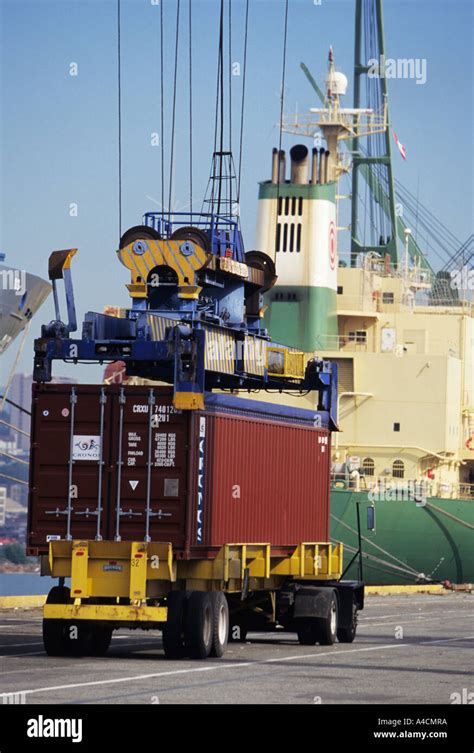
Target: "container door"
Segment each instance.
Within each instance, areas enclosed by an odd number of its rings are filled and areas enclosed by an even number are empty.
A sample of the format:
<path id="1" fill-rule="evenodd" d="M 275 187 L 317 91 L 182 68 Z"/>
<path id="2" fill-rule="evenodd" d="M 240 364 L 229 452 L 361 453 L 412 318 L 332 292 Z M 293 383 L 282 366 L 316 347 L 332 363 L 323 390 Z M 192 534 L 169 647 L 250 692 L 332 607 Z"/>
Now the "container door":
<path id="1" fill-rule="evenodd" d="M 106 472 L 110 450 L 108 441 L 111 431 L 111 400 L 103 388 L 95 386 L 76 386 L 50 385 L 33 390 L 33 429 L 32 434 L 28 545 L 46 551 L 49 540 L 78 538 L 91 540 L 105 538 L 107 519 L 105 511 L 108 493 L 108 477 Z"/>
<path id="2" fill-rule="evenodd" d="M 114 438 L 111 467 L 113 482 L 109 511 L 109 538 L 117 540 L 155 541 L 170 542 L 178 549 L 184 547 L 187 492 L 187 414 L 173 408 L 170 389 L 125 387 L 115 396 L 114 409 Z"/>

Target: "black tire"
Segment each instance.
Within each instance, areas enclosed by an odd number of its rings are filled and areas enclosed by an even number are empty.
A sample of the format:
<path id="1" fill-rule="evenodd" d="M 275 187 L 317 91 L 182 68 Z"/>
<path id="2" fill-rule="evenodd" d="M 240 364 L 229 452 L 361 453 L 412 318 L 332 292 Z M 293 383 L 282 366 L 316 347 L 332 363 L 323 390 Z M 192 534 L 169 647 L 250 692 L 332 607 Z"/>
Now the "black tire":
<path id="1" fill-rule="evenodd" d="M 48 656 L 60 656 L 81 657 L 89 654 L 90 637 L 89 628 L 84 625 L 69 622 L 65 620 L 47 619 L 43 619 L 43 641 L 46 652 Z"/>
<path id="2" fill-rule="evenodd" d="M 104 626 L 90 626 L 87 637 L 87 655 L 97 657 L 105 655 L 109 649 L 112 637 L 112 629 Z"/>
<path id="3" fill-rule="evenodd" d="M 338 613 L 338 603 L 336 594 L 333 592 L 330 602 L 327 615 L 325 618 L 318 618 L 316 621 L 318 632 L 318 642 L 322 645 L 332 645 L 335 643 L 337 635 Z"/>
<path id="4" fill-rule="evenodd" d="M 145 239 L 160 240 L 161 236 L 154 228 L 143 225 L 139 225 L 128 229 L 121 237 L 119 247 L 121 249 L 135 241 Z"/>
<path id="5" fill-rule="evenodd" d="M 319 627 L 316 620 L 312 620 L 303 623 L 298 627 L 297 632 L 299 643 L 306 646 L 312 646 L 319 642 L 320 638 Z"/>
<path id="6" fill-rule="evenodd" d="M 206 592 L 195 591 L 191 593 L 187 606 L 185 638 L 185 643 L 187 652 L 191 659 L 206 659 L 210 654 L 213 642 L 213 606 L 210 594 Z"/>
<path id="7" fill-rule="evenodd" d="M 66 629 L 68 625 L 64 620 L 48 619 L 43 619 L 42 630 L 44 647 L 48 656 L 64 656 L 68 655 L 68 642 L 66 639 Z M 46 604 L 67 604 L 70 600 L 70 589 L 63 586 L 54 586 L 47 595 Z"/>
<path id="8" fill-rule="evenodd" d="M 168 595 L 167 602 L 168 612 L 167 621 L 163 629 L 163 648 L 167 659 L 182 659 L 186 654 L 185 643 L 184 639 L 186 608 L 189 595 L 186 591 L 173 591 Z"/>
<path id="9" fill-rule="evenodd" d="M 70 588 L 63 586 L 54 586 L 48 594 L 46 601 L 47 604 L 67 604 L 71 602 L 70 593 Z"/>
<path id="10" fill-rule="evenodd" d="M 63 620 L 43 619 L 42 631 L 43 635 L 43 642 L 46 653 L 49 656 L 57 657 L 66 655 L 66 644 L 64 637 L 65 624 Z"/>
<path id="11" fill-rule="evenodd" d="M 173 232 L 170 239 L 175 241 L 184 240 L 182 241 L 188 240 L 202 247 L 205 251 L 210 252 L 211 250 L 211 245 L 208 237 L 204 231 L 197 227 L 187 226 L 178 229 Z"/>
<path id="12" fill-rule="evenodd" d="M 358 615 L 358 611 L 356 602 L 354 600 L 352 607 L 352 619 L 350 627 L 342 627 L 338 628 L 337 633 L 337 638 L 339 642 L 344 643 L 352 643 L 355 638 L 357 630 Z"/>
<path id="13" fill-rule="evenodd" d="M 210 596 L 212 604 L 213 614 L 213 635 L 210 655 L 219 658 L 223 656 L 227 647 L 229 631 L 229 611 L 227 599 L 223 592 L 214 591 L 210 592 Z"/>

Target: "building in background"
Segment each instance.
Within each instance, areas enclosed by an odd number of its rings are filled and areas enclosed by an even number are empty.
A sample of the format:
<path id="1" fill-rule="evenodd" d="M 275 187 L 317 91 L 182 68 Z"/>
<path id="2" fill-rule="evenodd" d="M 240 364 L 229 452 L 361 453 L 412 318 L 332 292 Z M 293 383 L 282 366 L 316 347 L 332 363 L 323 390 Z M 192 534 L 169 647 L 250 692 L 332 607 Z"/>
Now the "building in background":
<path id="1" fill-rule="evenodd" d="M 7 491 L 5 487 L 0 487 L 0 528 L 4 527 L 6 520 L 6 495 Z"/>
<path id="2" fill-rule="evenodd" d="M 27 375 L 18 373 L 13 376 L 10 388 L 8 392 L 8 399 L 12 402 L 30 412 L 32 380 L 32 375 Z M 19 408 L 10 405 L 10 423 L 20 431 L 16 431 L 12 430 L 12 434 L 11 438 L 16 440 L 16 444 L 19 449 L 29 450 L 30 416 Z"/>

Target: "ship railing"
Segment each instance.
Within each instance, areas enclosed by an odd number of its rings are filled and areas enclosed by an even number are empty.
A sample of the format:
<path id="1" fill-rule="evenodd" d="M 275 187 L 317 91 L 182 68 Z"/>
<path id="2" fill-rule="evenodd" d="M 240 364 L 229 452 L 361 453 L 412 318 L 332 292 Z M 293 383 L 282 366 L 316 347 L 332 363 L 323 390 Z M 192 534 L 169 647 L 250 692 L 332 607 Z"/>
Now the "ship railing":
<path id="1" fill-rule="evenodd" d="M 366 337 L 365 339 L 360 335 L 354 334 L 354 337 L 338 335 L 326 335 L 322 334 L 317 337 L 317 339 L 314 350 L 316 351 L 329 350 L 343 350 L 353 352 L 369 352 L 368 343 Z"/>
<path id="2" fill-rule="evenodd" d="M 356 326 L 351 325 L 346 334 L 340 335 L 326 335 L 322 334 L 317 337 L 313 350 L 317 353 L 325 351 L 337 351 L 341 353 L 381 353 L 398 357 L 402 357 L 406 355 L 423 355 L 460 357 L 460 343 L 450 339 L 434 339 L 430 337 L 423 337 L 411 342 L 399 332 L 391 345 L 385 345 L 385 350 L 380 350 L 380 339 L 373 338 L 370 330 L 358 330 Z"/>
<path id="3" fill-rule="evenodd" d="M 197 212 L 148 212 L 143 215 L 144 224 L 158 232 L 163 239 L 171 239 L 175 231 L 181 228 L 191 226 L 200 230 L 209 238 L 212 254 L 229 257 L 242 262 L 246 259 L 240 227 L 239 218 L 224 214 Z"/>
<path id="4" fill-rule="evenodd" d="M 462 482 L 452 482 L 438 481 L 425 478 L 411 479 L 401 479 L 391 476 L 373 476 L 365 474 L 360 468 L 357 472 L 339 471 L 331 471 L 331 485 L 335 488 L 347 489 L 353 491 L 370 492 L 372 500 L 395 499 L 408 499 L 421 500 L 431 497 L 438 497 L 446 499 L 462 499 L 474 501 L 474 483 Z"/>

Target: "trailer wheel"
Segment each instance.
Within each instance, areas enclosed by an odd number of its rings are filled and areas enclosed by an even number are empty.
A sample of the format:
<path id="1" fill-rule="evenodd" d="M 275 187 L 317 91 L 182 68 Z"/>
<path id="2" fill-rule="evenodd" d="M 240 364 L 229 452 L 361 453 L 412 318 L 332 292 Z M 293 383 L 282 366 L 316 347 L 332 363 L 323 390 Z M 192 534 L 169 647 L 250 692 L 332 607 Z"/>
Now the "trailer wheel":
<path id="1" fill-rule="evenodd" d="M 61 656 L 65 656 L 67 653 L 67 647 L 64 638 L 64 630 L 65 626 L 62 620 L 43 619 L 42 631 L 43 633 L 43 643 L 47 655 L 56 657 Z"/>
<path id="2" fill-rule="evenodd" d="M 330 602 L 328 613 L 325 618 L 319 618 L 316 620 L 318 632 L 318 640 L 321 645 L 333 645 L 337 636 L 338 612 L 338 603 L 336 594 L 333 592 Z"/>
<path id="3" fill-rule="evenodd" d="M 42 627 L 44 648 L 48 656 L 65 656 L 69 654 L 69 649 L 66 630 L 68 625 L 64 620 L 44 619 Z M 54 586 L 50 591 L 46 599 L 46 604 L 67 604 L 70 600 L 70 589 L 63 586 Z"/>
<path id="4" fill-rule="evenodd" d="M 45 602 L 48 604 L 66 604 L 70 602 L 70 588 L 63 586 L 54 586 L 49 592 Z"/>
<path id="5" fill-rule="evenodd" d="M 213 606 L 210 595 L 206 592 L 194 591 L 190 595 L 187 607 L 186 621 L 185 642 L 188 655 L 194 659 L 206 659 L 210 654 L 213 641 Z"/>
<path id="6" fill-rule="evenodd" d="M 354 599 L 352 606 L 352 619 L 351 623 L 349 627 L 342 627 L 338 628 L 337 633 L 337 637 L 339 642 L 344 643 L 352 643 L 356 635 L 358 618 L 358 611 L 356 603 Z"/>
<path id="7" fill-rule="evenodd" d="M 306 646 L 315 645 L 320 639 L 319 627 L 316 620 L 311 620 L 303 623 L 298 627 L 297 632 L 299 643 Z"/>
<path id="8" fill-rule="evenodd" d="M 46 653 L 50 656 L 63 656 L 80 657 L 88 654 L 89 638 L 89 631 L 87 627 L 83 625 L 71 623 L 65 620 L 47 619 L 43 619 L 43 641 Z"/>
<path id="9" fill-rule="evenodd" d="M 226 649 L 228 640 L 229 630 L 229 611 L 227 599 L 223 592 L 214 591 L 210 593 L 213 612 L 213 635 L 210 656 L 222 657 Z"/>
<path id="10" fill-rule="evenodd" d="M 109 649 L 112 637 L 112 629 L 104 626 L 89 626 L 87 638 L 87 654 L 90 656 L 95 656 L 97 657 L 105 655 Z"/>
<path id="11" fill-rule="evenodd" d="M 167 659 L 178 659 L 182 658 L 186 655 L 184 638 L 185 626 L 186 605 L 189 597 L 189 593 L 185 591 L 171 591 L 167 598 L 167 604 L 168 610 L 167 621 L 163 628 L 163 648 Z"/>

